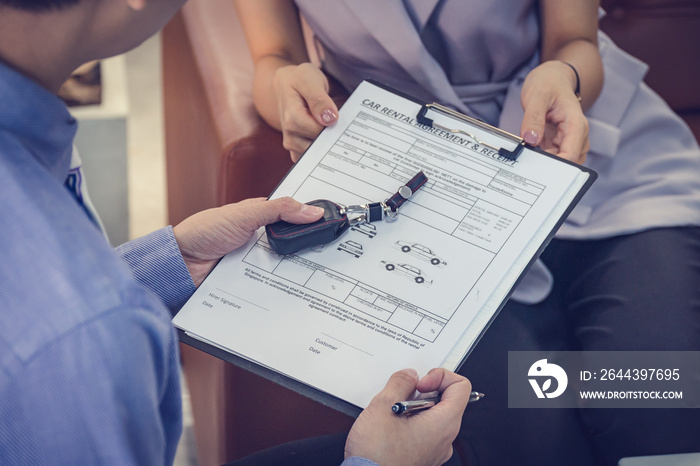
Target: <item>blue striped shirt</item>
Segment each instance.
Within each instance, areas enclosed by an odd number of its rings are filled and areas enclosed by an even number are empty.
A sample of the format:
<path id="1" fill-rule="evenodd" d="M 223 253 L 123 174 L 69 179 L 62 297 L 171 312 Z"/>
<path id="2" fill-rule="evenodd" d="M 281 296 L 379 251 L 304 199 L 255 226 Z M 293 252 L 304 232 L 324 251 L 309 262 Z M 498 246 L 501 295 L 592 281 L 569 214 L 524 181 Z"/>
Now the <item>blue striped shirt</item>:
<path id="1" fill-rule="evenodd" d="M 102 234 L 63 184 L 68 174 L 73 139 L 77 124 L 59 99 L 0 62 L 0 256 L 3 262 L 0 271 L 0 464 L 172 464 L 182 424 L 177 337 L 170 323 L 171 313 L 163 306 L 164 302 L 175 310 L 195 290 L 169 227 L 118 248 L 121 258 L 110 248 Z"/>
<path id="2" fill-rule="evenodd" d="M 170 317 L 189 298 L 195 288 L 169 226 L 112 250 L 94 221 L 65 186 L 77 124 L 58 98 L 0 62 L 0 256 L 2 263 L 0 270 L 0 464 L 63 465 L 107 464 L 112 465 L 172 465 L 182 428 L 182 419 L 177 338 Z M 358 457 L 346 460 L 343 465 L 375 465 L 370 461 Z"/>

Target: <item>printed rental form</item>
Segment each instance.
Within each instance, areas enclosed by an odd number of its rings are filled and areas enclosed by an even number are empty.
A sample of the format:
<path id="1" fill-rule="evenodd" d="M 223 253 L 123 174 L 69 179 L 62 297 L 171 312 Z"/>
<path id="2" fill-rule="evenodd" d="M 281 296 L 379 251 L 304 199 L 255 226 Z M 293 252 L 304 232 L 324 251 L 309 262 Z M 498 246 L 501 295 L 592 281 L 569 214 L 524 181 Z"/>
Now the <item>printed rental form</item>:
<path id="1" fill-rule="evenodd" d="M 320 393 L 364 409 L 394 371 L 412 367 L 422 375 L 435 366 L 456 370 L 509 295 L 517 280 L 545 245 L 556 227 L 595 178 L 595 173 L 527 147 L 515 161 L 500 156 L 491 147 L 514 143 L 441 113 L 432 114 L 435 126 L 420 125 L 415 117 L 423 105 L 370 82 L 363 82 L 340 110 L 337 123 L 323 131 L 270 197 L 290 196 L 302 202 L 325 198 L 346 206 L 386 200 L 421 169 L 429 181 L 403 205 L 396 220 L 356 225 L 333 243 L 283 256 L 272 252 L 262 228 L 247 245 L 224 257 L 174 319 L 174 325 L 195 339 L 232 354 L 315 389 Z M 462 129 L 466 132 L 453 132 L 439 128 Z"/>

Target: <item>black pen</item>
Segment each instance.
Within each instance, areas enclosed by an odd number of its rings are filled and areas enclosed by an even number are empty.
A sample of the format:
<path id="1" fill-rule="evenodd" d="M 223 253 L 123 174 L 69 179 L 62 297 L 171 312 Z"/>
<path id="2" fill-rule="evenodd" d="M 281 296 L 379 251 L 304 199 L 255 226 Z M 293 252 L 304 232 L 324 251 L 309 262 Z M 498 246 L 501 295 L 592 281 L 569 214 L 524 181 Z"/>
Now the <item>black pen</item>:
<path id="1" fill-rule="evenodd" d="M 439 396 L 420 399 L 395 403 L 392 407 L 393 412 L 398 415 L 406 415 L 421 411 L 435 406 L 440 400 Z M 485 396 L 483 393 L 473 391 L 470 395 L 469 402 L 475 402 Z"/>

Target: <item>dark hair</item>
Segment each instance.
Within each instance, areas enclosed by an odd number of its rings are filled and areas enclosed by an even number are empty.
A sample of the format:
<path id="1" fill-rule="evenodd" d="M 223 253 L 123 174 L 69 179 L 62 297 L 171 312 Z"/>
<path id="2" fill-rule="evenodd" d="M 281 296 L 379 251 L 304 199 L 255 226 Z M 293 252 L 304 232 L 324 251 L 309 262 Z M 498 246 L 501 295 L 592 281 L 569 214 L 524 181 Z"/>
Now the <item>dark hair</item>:
<path id="1" fill-rule="evenodd" d="M 80 0 L 0 0 L 0 7 L 5 6 L 27 11 L 38 12 L 64 8 L 72 6 L 80 2 Z"/>

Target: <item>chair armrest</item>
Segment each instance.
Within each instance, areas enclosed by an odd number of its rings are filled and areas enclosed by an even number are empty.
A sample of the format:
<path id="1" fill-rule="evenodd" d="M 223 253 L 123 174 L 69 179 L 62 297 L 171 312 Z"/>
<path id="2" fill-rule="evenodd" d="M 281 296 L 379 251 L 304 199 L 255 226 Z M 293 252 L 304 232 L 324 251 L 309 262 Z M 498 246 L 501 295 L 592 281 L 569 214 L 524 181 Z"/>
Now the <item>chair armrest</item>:
<path id="1" fill-rule="evenodd" d="M 251 197 L 268 196 L 292 165 L 288 152 L 282 147 L 281 134 L 270 127 L 258 116 L 252 102 L 252 79 L 253 65 L 232 2 L 228 0 L 191 0 L 163 30 L 163 52 L 165 124 L 168 181 L 169 219 L 175 224 L 197 211 Z"/>
<path id="2" fill-rule="evenodd" d="M 247 198 L 269 195 L 292 165 L 289 154 L 282 146 L 281 134 L 268 126 L 255 111 L 252 99 L 252 61 L 231 0 L 190 0 L 163 31 L 163 79 L 169 214 L 169 221 L 174 224 L 200 210 Z M 353 420 L 349 417 L 189 346 L 181 345 L 182 362 L 190 395 L 199 463 L 204 466 L 222 464 L 271 446 L 296 439 L 348 430 Z"/>
<path id="3" fill-rule="evenodd" d="M 607 14 L 601 21 L 600 27 L 624 50 L 645 62 L 651 67 L 644 81 L 665 99 L 667 103 L 687 121 L 695 133 L 696 137 L 700 137 L 700 85 L 700 59 L 700 3 L 696 0 L 602 0 L 601 4 Z"/>

